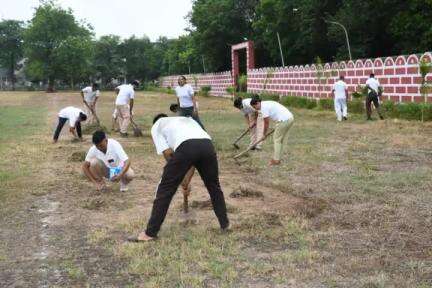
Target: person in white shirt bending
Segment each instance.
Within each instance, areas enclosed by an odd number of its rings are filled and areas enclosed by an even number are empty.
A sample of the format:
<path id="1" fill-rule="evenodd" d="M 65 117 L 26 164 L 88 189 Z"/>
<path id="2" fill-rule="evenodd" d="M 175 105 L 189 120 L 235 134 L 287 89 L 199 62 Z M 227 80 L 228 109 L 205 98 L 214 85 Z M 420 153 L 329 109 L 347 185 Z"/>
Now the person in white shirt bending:
<path id="1" fill-rule="evenodd" d="M 61 131 L 65 123 L 69 120 L 69 127 L 70 125 L 69 132 L 74 136 L 75 140 L 78 137 L 81 141 L 82 139 L 81 122 L 87 120 L 87 116 L 81 109 L 74 107 L 70 106 L 62 109 L 58 114 L 58 123 L 53 137 L 53 141 L 55 144 L 58 140 Z"/>
<path id="2" fill-rule="evenodd" d="M 180 116 L 191 117 L 204 129 L 205 129 L 199 117 L 198 112 L 198 105 L 197 98 L 191 85 L 187 84 L 185 76 L 180 76 L 178 80 L 178 86 L 174 89 L 177 97 L 177 101 L 179 105 L 179 112 Z"/>
<path id="3" fill-rule="evenodd" d="M 343 75 L 341 75 L 338 80 L 333 86 L 332 92 L 334 97 L 334 106 L 338 121 L 347 120 L 348 113 L 347 112 L 347 106 L 348 90 L 347 85 L 344 80 L 345 79 Z"/>
<path id="4" fill-rule="evenodd" d="M 263 137 L 263 133 L 264 123 L 260 113 L 253 108 L 250 104 L 252 98 L 243 99 L 239 97 L 234 100 L 234 106 L 242 112 L 245 118 L 246 124 L 249 127 L 251 136 L 251 144 L 255 143 Z M 253 148 L 254 149 L 261 150 L 262 143 L 260 143 Z M 257 95 L 253 97 L 259 97 Z"/>
<path id="5" fill-rule="evenodd" d="M 128 190 L 128 183 L 131 182 L 134 177 L 134 172 L 131 167 L 131 161 L 119 142 L 113 139 L 107 139 L 105 133 L 102 131 L 97 131 L 93 133 L 92 141 L 94 145 L 89 149 L 82 167 L 84 173 L 90 181 L 94 183 L 99 191 L 105 188 L 105 179 L 108 179 L 113 182 L 120 182 L 120 191 L 123 192 Z"/>
<path id="6" fill-rule="evenodd" d="M 96 109 L 96 105 L 100 92 L 98 89 L 98 84 L 93 82 L 92 86 L 88 86 L 82 89 L 81 92 L 82 100 L 86 107 L 86 113 L 88 116 L 88 122 L 92 123 L 95 121 Z"/>
<path id="7" fill-rule="evenodd" d="M 370 78 L 366 81 L 366 86 L 368 89 L 368 94 L 366 98 L 366 106 L 367 120 L 372 120 L 371 116 L 372 112 L 372 108 L 371 105 L 373 101 L 373 103 L 379 116 L 382 121 L 384 118 L 380 110 L 380 108 L 379 97 L 381 93 L 381 86 L 378 80 L 376 79 L 374 73 L 370 74 Z"/>
<path id="8" fill-rule="evenodd" d="M 127 133 L 134 105 L 134 99 L 135 91 L 133 91 L 139 87 L 139 83 L 136 79 L 130 84 L 124 84 L 117 87 L 115 89 L 117 95 L 115 104 L 118 114 L 118 118 L 120 129 L 120 134 L 122 137 L 126 137 L 129 135 Z"/>
<path id="9" fill-rule="evenodd" d="M 145 232 L 141 232 L 137 238 L 129 239 L 132 241 L 146 241 L 151 240 L 156 237 L 165 218 L 171 201 L 179 186 L 181 184 L 190 168 L 194 166 L 198 171 L 210 195 L 214 211 L 217 217 L 222 230 L 228 229 L 229 223 L 224 196 L 220 186 L 217 156 L 210 137 L 194 120 L 188 117 L 169 117 L 165 114 L 159 114 L 154 118 L 151 132 L 154 144 L 156 148 L 157 154 L 164 156 L 167 162 L 164 168 L 161 180 L 158 186 L 150 218 Z"/>
<path id="10" fill-rule="evenodd" d="M 260 111 L 264 120 L 264 136 L 267 135 L 269 128 L 269 121 L 270 119 L 276 122 L 275 127 L 275 131 L 273 136 L 274 146 L 274 155 L 269 164 L 272 165 L 279 165 L 281 161 L 282 151 L 283 153 L 283 147 L 286 143 L 288 131 L 292 127 L 294 120 L 293 114 L 289 111 L 286 107 L 279 103 L 274 101 L 262 101 L 258 98 L 251 99 L 251 106 Z"/>

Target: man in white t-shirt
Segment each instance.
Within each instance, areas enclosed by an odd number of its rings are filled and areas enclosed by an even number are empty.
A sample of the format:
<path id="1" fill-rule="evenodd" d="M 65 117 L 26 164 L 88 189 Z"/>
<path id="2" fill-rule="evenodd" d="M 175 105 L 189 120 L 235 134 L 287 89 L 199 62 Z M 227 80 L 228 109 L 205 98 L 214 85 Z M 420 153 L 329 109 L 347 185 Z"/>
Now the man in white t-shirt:
<path id="1" fill-rule="evenodd" d="M 224 195 L 220 187 L 217 156 L 210 137 L 199 125 L 196 121 L 188 117 L 169 117 L 165 114 L 159 114 L 154 118 L 151 132 L 154 144 L 156 148 L 157 154 L 164 156 L 167 162 L 163 170 L 163 174 L 160 182 L 158 186 L 150 218 L 145 232 L 141 232 L 137 238 L 129 239 L 132 241 L 146 241 L 151 240 L 156 237 L 165 218 L 171 201 L 179 186 L 182 182 L 190 168 L 194 166 L 198 171 L 210 195 L 214 211 L 218 219 L 221 229 L 226 230 L 229 226 Z"/>
<path id="2" fill-rule="evenodd" d="M 347 120 L 347 107 L 348 89 L 347 85 L 344 80 L 345 79 L 343 75 L 341 75 L 336 83 L 334 83 L 332 91 L 334 98 L 334 105 L 337 118 L 338 121 Z"/>
<path id="3" fill-rule="evenodd" d="M 273 136 L 274 146 L 274 155 L 269 164 L 272 165 L 278 165 L 280 164 L 283 148 L 283 146 L 286 142 L 288 131 L 292 127 L 294 120 L 293 114 L 283 105 L 275 101 L 262 101 L 258 98 L 251 99 L 251 106 L 260 111 L 264 120 L 264 135 L 267 135 L 269 128 L 269 119 L 273 120 L 275 123 L 275 131 Z"/>
<path id="4" fill-rule="evenodd" d="M 87 113 L 89 119 L 87 120 L 91 123 L 94 122 L 96 113 L 96 103 L 100 94 L 100 92 L 98 89 L 98 84 L 93 82 L 92 86 L 88 86 L 82 89 L 81 92 L 82 100 L 86 107 L 86 115 Z"/>
<path id="5" fill-rule="evenodd" d="M 136 79 L 130 84 L 124 84 L 117 87 L 115 89 L 117 95 L 115 104 L 118 114 L 120 130 L 120 134 L 123 138 L 128 136 L 127 132 L 130 123 L 130 119 L 133 111 L 135 90 L 139 87 L 139 83 Z"/>
<path id="6" fill-rule="evenodd" d="M 372 109 L 371 104 L 373 103 L 379 116 L 382 121 L 384 118 L 380 110 L 379 96 L 380 96 L 382 88 L 378 80 L 376 79 L 374 73 L 370 74 L 370 78 L 366 81 L 366 86 L 368 89 L 368 94 L 366 98 L 366 106 L 367 120 L 372 120 L 371 116 L 372 112 Z"/>
<path id="7" fill-rule="evenodd" d="M 177 102 L 179 105 L 179 112 L 180 116 L 191 117 L 204 129 L 205 129 L 199 117 L 198 110 L 198 105 L 197 96 L 195 95 L 194 90 L 191 85 L 187 84 L 185 75 L 178 78 L 178 86 L 174 89 L 177 97 Z"/>
<path id="8" fill-rule="evenodd" d="M 101 190 L 105 188 L 105 178 L 113 182 L 120 182 L 120 191 L 123 192 L 128 190 L 128 184 L 134 177 L 134 172 L 130 166 L 131 165 L 131 161 L 119 142 L 113 139 L 107 139 L 105 133 L 102 131 L 96 131 L 93 135 L 92 140 L 94 144 L 89 150 L 82 167 L 83 171 L 87 178 L 95 184 L 98 190 Z"/>
<path id="9" fill-rule="evenodd" d="M 253 108 L 250 104 L 252 98 L 243 99 L 239 97 L 234 100 L 234 106 L 242 112 L 245 118 L 246 123 L 250 130 L 251 136 L 251 144 L 256 143 L 258 139 L 262 139 L 263 133 L 264 123 L 260 113 Z M 262 145 L 260 142 L 254 149 L 261 150 Z M 258 95 L 254 95 L 254 97 L 259 97 Z"/>
<path id="10" fill-rule="evenodd" d="M 53 137 L 53 141 L 55 144 L 58 140 L 61 131 L 66 122 L 69 121 L 69 132 L 73 135 L 75 139 L 78 138 L 82 141 L 82 135 L 81 126 L 80 122 L 87 120 L 87 116 L 81 109 L 74 107 L 70 106 L 62 109 L 58 114 L 58 123 Z"/>

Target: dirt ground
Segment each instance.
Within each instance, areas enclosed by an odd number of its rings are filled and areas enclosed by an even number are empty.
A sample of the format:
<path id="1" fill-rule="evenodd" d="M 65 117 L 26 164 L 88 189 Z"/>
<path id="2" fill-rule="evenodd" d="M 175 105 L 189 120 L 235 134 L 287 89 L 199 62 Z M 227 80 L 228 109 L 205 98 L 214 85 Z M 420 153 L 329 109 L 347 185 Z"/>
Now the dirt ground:
<path id="1" fill-rule="evenodd" d="M 196 224 L 184 225 L 181 214 L 182 198 L 180 192 L 176 195 L 157 241 L 152 243 L 136 244 L 125 242 L 128 236 L 135 235 L 145 228 L 164 162 L 155 152 L 150 136 L 151 118 L 158 112 L 168 113 L 169 103 L 175 102 L 174 96 L 155 93 L 138 93 L 134 118 L 143 129 L 144 137 L 123 139 L 113 132 L 110 136 L 120 141 L 131 159 L 136 176 L 127 193 L 121 193 L 116 183 L 106 192 L 98 192 L 82 175 L 80 158 L 91 146 L 90 135 L 85 135 L 85 142 L 72 143 L 65 128 L 58 144 L 50 144 L 58 111 L 67 105 L 82 106 L 78 93 L 18 93 L 0 93 L 1 144 L 0 195 L 0 287 L 432 287 L 432 178 L 432 124 L 392 120 L 367 122 L 360 116 L 353 116 L 347 123 L 336 123 L 334 113 L 317 111 L 293 110 L 296 121 L 290 133 L 283 165 L 276 169 L 266 166 L 272 152 L 271 141 L 265 143 L 263 152 L 254 152 L 236 162 L 230 157 L 236 153 L 230 142 L 244 130 L 244 120 L 227 99 L 200 98 L 201 117 L 218 150 L 221 182 L 227 202 L 233 231 L 225 235 L 219 231 L 216 219 L 207 202 L 209 197 L 198 175 L 194 176 L 190 201 Z M 102 123 L 110 129 L 114 97 L 111 92 L 103 92 L 98 110 Z M 248 143 L 245 139 L 241 144 L 244 149 Z"/>

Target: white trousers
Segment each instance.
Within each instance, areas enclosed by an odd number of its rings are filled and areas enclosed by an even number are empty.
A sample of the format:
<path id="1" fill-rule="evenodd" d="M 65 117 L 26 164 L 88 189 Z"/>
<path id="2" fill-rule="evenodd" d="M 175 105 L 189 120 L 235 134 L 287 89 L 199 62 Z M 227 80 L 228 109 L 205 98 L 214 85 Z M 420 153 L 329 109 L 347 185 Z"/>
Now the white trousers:
<path id="1" fill-rule="evenodd" d="M 335 113 L 336 111 L 337 119 L 338 121 L 342 121 L 342 117 L 347 117 L 347 106 L 346 99 L 344 98 L 335 98 L 334 101 Z"/>

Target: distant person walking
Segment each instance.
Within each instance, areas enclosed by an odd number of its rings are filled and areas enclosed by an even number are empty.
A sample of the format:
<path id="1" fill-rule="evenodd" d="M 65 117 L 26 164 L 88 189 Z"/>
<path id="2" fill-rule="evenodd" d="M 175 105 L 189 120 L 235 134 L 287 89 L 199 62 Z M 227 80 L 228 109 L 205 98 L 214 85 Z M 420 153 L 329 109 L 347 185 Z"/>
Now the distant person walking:
<path id="1" fill-rule="evenodd" d="M 96 105 L 100 92 L 98 89 L 98 84 L 93 82 L 92 86 L 88 86 L 82 89 L 81 91 L 81 95 L 84 103 L 86 107 L 86 113 L 88 116 L 88 122 L 92 123 L 95 121 L 96 109 Z"/>
<path id="2" fill-rule="evenodd" d="M 341 75 L 338 80 L 333 86 L 332 92 L 334 97 L 334 106 L 338 121 L 347 120 L 348 113 L 347 112 L 347 106 L 348 90 L 347 85 L 344 80 L 345 80 L 344 76 L 342 75 Z"/>
<path id="3" fill-rule="evenodd" d="M 239 97 L 234 100 L 234 106 L 242 112 L 245 118 L 246 124 L 250 130 L 251 140 L 250 144 L 253 144 L 263 137 L 263 133 L 264 125 L 263 119 L 260 113 L 251 106 L 251 102 L 252 98 L 243 99 Z M 253 149 L 261 150 L 262 142 L 257 145 Z M 254 96 L 257 97 L 259 96 Z"/>
<path id="4" fill-rule="evenodd" d="M 151 132 L 153 140 L 157 153 L 164 156 L 167 162 L 164 168 L 161 180 L 158 186 L 150 218 L 145 232 L 142 232 L 135 238 L 129 240 L 134 241 L 146 241 L 151 240 L 156 237 L 165 218 L 172 199 L 178 187 L 184 179 L 186 174 L 192 166 L 196 167 L 210 195 L 212 205 L 222 230 L 226 230 L 229 226 L 224 195 L 220 187 L 218 162 L 216 153 L 210 137 L 196 122 L 188 117 L 169 117 L 165 114 L 159 114 L 154 118 Z"/>
<path id="5" fill-rule="evenodd" d="M 62 109 L 58 114 L 58 123 L 53 137 L 53 141 L 55 144 L 58 140 L 61 131 L 65 123 L 69 120 L 69 132 L 73 135 L 75 139 L 78 138 L 82 140 L 81 122 L 87 120 L 87 115 L 81 109 L 74 107 L 70 106 Z"/>
<path id="6" fill-rule="evenodd" d="M 197 98 L 191 85 L 187 84 L 186 76 L 180 76 L 178 79 L 178 86 L 174 89 L 177 97 L 177 101 L 179 105 L 179 116 L 191 117 L 204 129 L 205 129 L 199 117 L 198 112 L 198 105 Z"/>
<path id="7" fill-rule="evenodd" d="M 289 130 L 292 126 L 294 122 L 294 116 L 286 107 L 279 103 L 275 101 L 262 101 L 259 99 L 255 98 L 251 100 L 251 106 L 260 111 L 264 120 L 264 138 L 268 132 L 270 119 L 276 122 L 275 127 L 275 131 L 273 135 L 274 147 L 274 153 L 269 165 L 279 165 L 281 161 L 281 158 L 284 146 L 286 144 L 287 136 Z"/>
<path id="8" fill-rule="evenodd" d="M 374 73 L 370 74 L 370 78 L 366 81 L 366 86 L 368 89 L 368 94 L 366 98 L 366 106 L 367 120 L 372 120 L 371 116 L 372 112 L 372 109 L 371 104 L 373 103 L 380 118 L 382 121 L 384 118 L 380 110 L 379 95 L 380 97 L 381 92 L 380 92 L 382 88 L 378 80 L 376 79 Z"/>
<path id="9" fill-rule="evenodd" d="M 123 137 L 127 137 L 129 133 L 127 133 L 130 122 L 130 118 L 133 113 L 135 91 L 139 86 L 139 81 L 135 80 L 129 84 L 124 84 L 117 87 L 115 89 L 117 95 L 115 103 L 118 115 L 118 119 L 120 128 L 120 135 Z"/>

